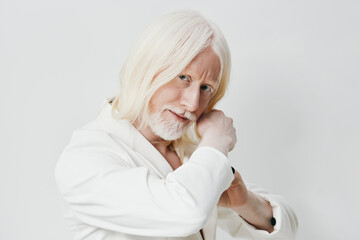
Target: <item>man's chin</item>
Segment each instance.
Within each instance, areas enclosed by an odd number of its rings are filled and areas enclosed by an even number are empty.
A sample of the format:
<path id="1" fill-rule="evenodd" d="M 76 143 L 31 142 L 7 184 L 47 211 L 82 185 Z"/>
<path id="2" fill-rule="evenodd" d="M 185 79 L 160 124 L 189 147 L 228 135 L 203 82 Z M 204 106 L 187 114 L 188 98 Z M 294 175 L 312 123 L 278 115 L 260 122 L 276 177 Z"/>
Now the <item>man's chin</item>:
<path id="1" fill-rule="evenodd" d="M 184 132 L 179 133 L 175 133 L 169 134 L 168 132 L 166 133 L 156 133 L 155 131 L 155 134 L 164 140 L 169 141 L 174 141 L 179 139 L 186 133 Z"/>
<path id="2" fill-rule="evenodd" d="M 185 129 L 185 127 L 180 130 L 178 129 L 166 129 L 166 127 L 157 125 L 158 126 L 151 127 L 154 134 L 158 136 L 164 140 L 168 141 L 172 141 L 180 139 L 186 132 L 188 128 L 186 127 Z"/>
<path id="3" fill-rule="evenodd" d="M 152 130 L 153 133 L 164 140 L 169 141 L 173 141 L 179 139 L 186 133 L 190 126 L 192 122 L 182 123 L 178 121 L 171 120 L 162 118 L 160 114 L 149 121 L 149 125 Z"/>

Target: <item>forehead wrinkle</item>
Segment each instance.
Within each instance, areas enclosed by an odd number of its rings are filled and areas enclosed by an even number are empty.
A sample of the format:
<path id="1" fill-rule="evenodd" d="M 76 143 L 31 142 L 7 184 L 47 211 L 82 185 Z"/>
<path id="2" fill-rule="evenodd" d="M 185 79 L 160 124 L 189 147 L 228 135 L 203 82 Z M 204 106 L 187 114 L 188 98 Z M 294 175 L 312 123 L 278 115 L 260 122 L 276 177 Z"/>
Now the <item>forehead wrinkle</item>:
<path id="1" fill-rule="evenodd" d="M 215 85 L 217 85 L 218 78 L 221 70 L 221 64 L 220 59 L 216 52 L 210 47 L 208 47 L 197 55 L 185 68 L 183 71 L 190 74 L 189 75 L 195 80 L 208 81 Z"/>
<path id="2" fill-rule="evenodd" d="M 200 79 L 202 81 L 208 81 L 212 82 L 212 84 L 216 85 L 218 78 L 218 76 L 210 76 L 215 74 L 212 74 L 217 71 L 212 69 L 209 71 L 203 69 L 200 64 L 200 67 L 199 64 L 189 64 L 184 70 L 185 73 L 189 75 L 196 80 Z M 200 71 L 200 76 L 199 74 Z"/>

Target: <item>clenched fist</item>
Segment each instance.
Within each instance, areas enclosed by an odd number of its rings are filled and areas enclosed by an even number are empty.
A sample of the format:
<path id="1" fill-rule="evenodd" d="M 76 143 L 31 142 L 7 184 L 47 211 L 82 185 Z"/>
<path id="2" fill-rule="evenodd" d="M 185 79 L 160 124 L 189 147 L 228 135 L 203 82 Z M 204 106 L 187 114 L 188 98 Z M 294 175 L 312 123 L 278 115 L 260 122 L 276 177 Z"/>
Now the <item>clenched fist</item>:
<path id="1" fill-rule="evenodd" d="M 198 132 L 202 138 L 201 142 L 200 142 L 199 146 L 208 146 L 213 147 L 224 153 L 226 155 L 233 149 L 237 141 L 236 136 L 236 130 L 233 125 L 233 120 L 225 115 L 222 111 L 218 110 L 213 110 L 210 112 L 205 114 L 198 119 L 197 124 L 197 128 Z"/>

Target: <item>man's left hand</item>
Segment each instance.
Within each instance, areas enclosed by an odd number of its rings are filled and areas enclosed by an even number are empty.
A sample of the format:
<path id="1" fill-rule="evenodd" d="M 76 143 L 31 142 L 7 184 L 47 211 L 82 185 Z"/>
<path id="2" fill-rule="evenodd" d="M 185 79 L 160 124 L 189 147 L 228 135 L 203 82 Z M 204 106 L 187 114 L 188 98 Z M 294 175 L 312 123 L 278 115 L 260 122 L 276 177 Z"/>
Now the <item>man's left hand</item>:
<path id="1" fill-rule="evenodd" d="M 270 220 L 273 215 L 271 206 L 269 202 L 248 190 L 241 177 L 240 173 L 235 170 L 234 176 L 235 177 L 231 185 L 227 190 L 223 192 L 218 202 L 218 206 L 229 208 L 233 210 L 245 220 L 252 225 L 258 229 L 266 230 L 270 233 L 274 231 L 274 228 L 271 223 Z"/>
<path id="2" fill-rule="evenodd" d="M 245 185 L 239 172 L 235 170 L 234 177 L 235 177 L 231 184 L 231 185 L 227 190 L 223 192 L 218 202 L 218 206 L 220 206 L 230 208 L 237 208 L 242 206 L 246 204 L 248 200 L 248 191 L 246 185 Z"/>

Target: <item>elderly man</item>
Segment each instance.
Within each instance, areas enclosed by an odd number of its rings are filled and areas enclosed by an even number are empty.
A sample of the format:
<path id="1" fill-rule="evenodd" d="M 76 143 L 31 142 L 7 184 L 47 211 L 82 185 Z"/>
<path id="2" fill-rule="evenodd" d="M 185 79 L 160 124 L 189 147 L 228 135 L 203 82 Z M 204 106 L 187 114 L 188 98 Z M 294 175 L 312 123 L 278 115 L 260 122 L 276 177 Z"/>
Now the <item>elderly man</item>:
<path id="1" fill-rule="evenodd" d="M 171 13 L 158 20 L 147 29 L 131 53 L 121 72 L 120 91 L 115 97 L 108 100 L 96 120 L 74 132 L 71 141 L 62 154 L 56 168 L 56 179 L 60 190 L 68 207 L 68 218 L 76 239 L 86 240 L 157 239 L 215 239 L 217 225 L 233 236 L 242 239 L 294 239 L 297 229 L 297 219 L 291 208 L 279 197 L 265 192 L 258 188 L 244 183 L 239 172 L 232 168 L 227 157 L 228 152 L 232 150 L 236 142 L 236 133 L 231 120 L 223 112 L 214 109 L 214 105 L 223 97 L 228 83 L 230 72 L 230 56 L 226 41 L 217 27 L 197 13 L 189 11 Z"/>

